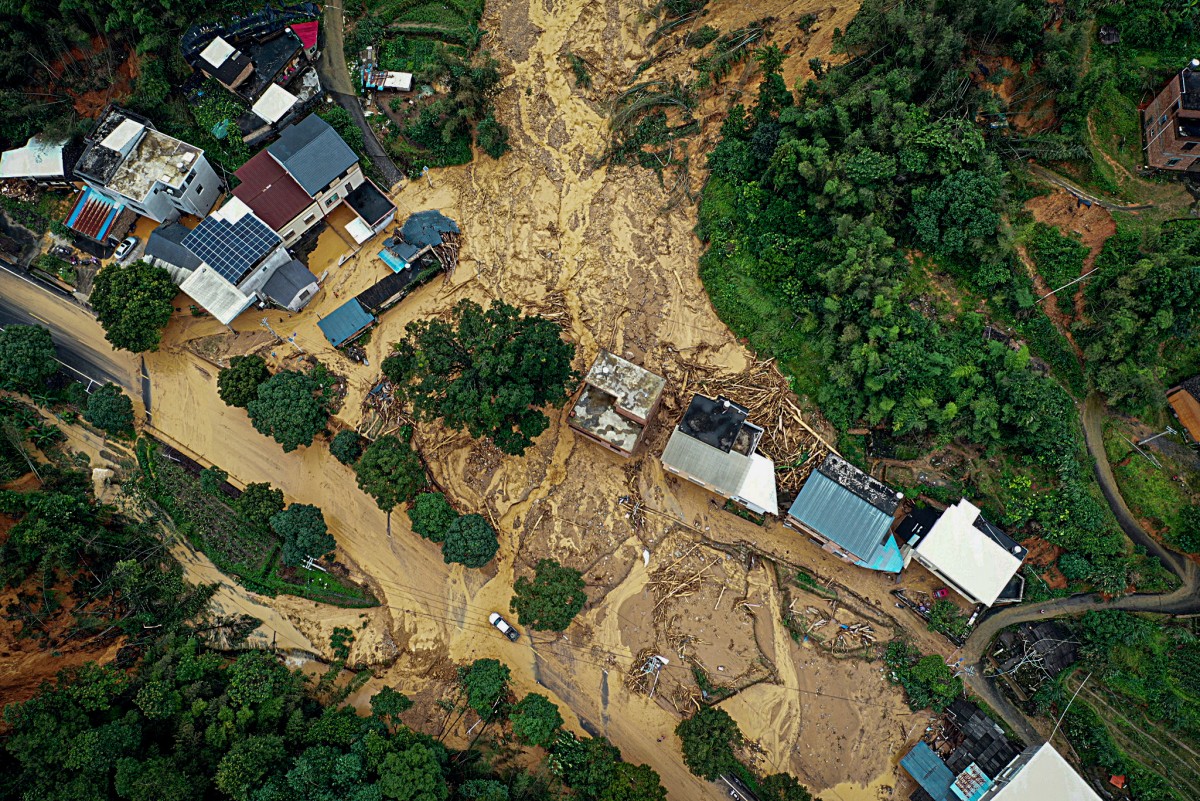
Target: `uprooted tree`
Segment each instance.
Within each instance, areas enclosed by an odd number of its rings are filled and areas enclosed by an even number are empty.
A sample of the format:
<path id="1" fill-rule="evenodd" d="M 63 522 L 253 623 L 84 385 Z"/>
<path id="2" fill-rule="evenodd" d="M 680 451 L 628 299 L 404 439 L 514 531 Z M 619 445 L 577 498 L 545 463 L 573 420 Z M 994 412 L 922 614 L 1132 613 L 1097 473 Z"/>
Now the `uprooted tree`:
<path id="1" fill-rule="evenodd" d="M 433 319 L 409 322 L 405 339 L 395 345 L 395 353 L 384 360 L 382 368 L 423 420 L 441 419 L 447 427 L 468 431 L 474 438 L 487 437 L 504 453 L 520 456 L 550 424 L 541 407 L 561 405 L 568 399 L 567 384 L 576 376 L 570 368 L 575 346 L 563 340 L 559 326 L 541 316 L 523 316 L 517 308 L 496 301 L 486 310 L 468 299 L 455 305 L 451 322 Z"/>

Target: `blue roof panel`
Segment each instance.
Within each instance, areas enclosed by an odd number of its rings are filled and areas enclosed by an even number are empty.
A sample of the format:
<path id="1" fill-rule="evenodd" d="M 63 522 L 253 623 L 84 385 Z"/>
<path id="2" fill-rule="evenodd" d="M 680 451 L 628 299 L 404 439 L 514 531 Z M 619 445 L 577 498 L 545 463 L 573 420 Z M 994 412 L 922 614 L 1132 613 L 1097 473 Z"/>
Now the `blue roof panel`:
<path id="1" fill-rule="evenodd" d="M 892 517 L 856 495 L 818 471 L 814 470 L 789 510 L 789 515 L 861 559 L 870 559 L 884 542 L 885 535 L 894 544 L 894 540 L 887 535 L 892 523 Z"/>
<path id="2" fill-rule="evenodd" d="M 936 801 L 947 801 L 952 798 L 951 788 L 954 781 L 954 775 L 938 755 L 922 740 L 907 754 L 901 760 L 901 764 L 917 783 Z"/>
<path id="3" fill-rule="evenodd" d="M 367 312 L 356 298 L 352 298 L 325 317 L 318 321 L 318 326 L 334 347 L 340 346 L 370 325 L 376 322 L 376 318 Z"/>

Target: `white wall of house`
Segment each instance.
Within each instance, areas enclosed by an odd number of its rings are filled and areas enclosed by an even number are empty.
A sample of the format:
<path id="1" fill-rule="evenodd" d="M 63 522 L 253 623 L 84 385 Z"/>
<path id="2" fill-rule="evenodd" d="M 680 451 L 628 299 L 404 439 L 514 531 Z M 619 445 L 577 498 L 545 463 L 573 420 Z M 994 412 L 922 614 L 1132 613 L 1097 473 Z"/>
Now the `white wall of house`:
<path id="1" fill-rule="evenodd" d="M 360 165 L 356 162 L 349 170 L 346 175 L 333 181 L 329 186 L 319 191 L 315 197 L 325 215 L 330 214 L 347 195 L 365 181 Z"/>
<path id="2" fill-rule="evenodd" d="M 184 183 L 183 190 L 178 197 L 172 197 L 175 206 L 180 212 L 202 217 L 206 216 L 216 202 L 221 190 L 221 179 L 202 153 L 197 159 L 188 177 Z"/>
<path id="3" fill-rule="evenodd" d="M 304 233 L 318 223 L 324 217 L 317 203 L 314 202 L 289 222 L 277 231 L 283 239 L 285 244 L 291 246 Z"/>

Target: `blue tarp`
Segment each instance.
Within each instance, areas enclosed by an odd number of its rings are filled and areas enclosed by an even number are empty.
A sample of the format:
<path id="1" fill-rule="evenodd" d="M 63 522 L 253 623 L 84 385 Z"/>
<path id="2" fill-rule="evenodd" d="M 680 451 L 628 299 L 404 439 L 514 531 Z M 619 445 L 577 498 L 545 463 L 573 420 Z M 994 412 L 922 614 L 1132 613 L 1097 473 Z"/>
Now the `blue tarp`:
<path id="1" fill-rule="evenodd" d="M 376 322 L 376 318 L 367 312 L 355 297 L 348 301 L 318 322 L 318 326 L 334 347 L 339 347 Z"/>
<path id="2" fill-rule="evenodd" d="M 385 248 L 378 253 L 379 257 L 395 272 L 399 272 L 409 266 L 407 263 L 397 257 L 389 250 Z"/>
<path id="3" fill-rule="evenodd" d="M 907 754 L 901 760 L 901 765 L 935 801 L 950 801 L 954 775 L 940 757 L 922 740 Z"/>

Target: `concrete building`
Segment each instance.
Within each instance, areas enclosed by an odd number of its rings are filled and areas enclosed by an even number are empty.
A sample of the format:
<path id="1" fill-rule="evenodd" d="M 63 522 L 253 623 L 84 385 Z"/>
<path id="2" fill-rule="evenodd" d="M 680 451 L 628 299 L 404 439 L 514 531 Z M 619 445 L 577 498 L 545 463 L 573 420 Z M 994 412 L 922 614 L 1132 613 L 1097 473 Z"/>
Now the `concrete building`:
<path id="1" fill-rule="evenodd" d="M 568 424 L 582 435 L 622 457 L 630 457 L 641 441 L 649 421 L 658 408 L 665 385 L 665 379 L 605 350 L 601 350 L 577 393 L 568 415 Z"/>
<path id="2" fill-rule="evenodd" d="M 764 430 L 748 421 L 749 410 L 723 397 L 713 399 L 697 394 L 693 398 L 681 421 L 673 431 L 661 458 L 665 469 L 759 514 L 779 515 L 773 461 L 756 451 Z"/>
<path id="3" fill-rule="evenodd" d="M 106 198 L 116 210 L 126 209 L 159 222 L 176 219 L 183 213 L 203 217 L 211 210 L 223 188 L 222 183 L 200 149 L 155 130 L 149 120 L 113 105 L 107 108 L 97 122 L 74 169 L 75 175 L 92 191 L 83 193 L 78 203 L 82 204 L 96 195 Z"/>
<path id="4" fill-rule="evenodd" d="M 788 511 L 785 524 L 809 536 L 827 552 L 843 560 L 869 569 L 893 573 L 899 573 L 904 563 L 904 558 L 892 533 L 893 518 L 904 495 L 878 481 L 835 454 L 830 454 L 810 475 Z"/>
<path id="5" fill-rule="evenodd" d="M 1026 554 L 1025 549 L 982 516 L 979 509 L 966 499 L 961 499 L 959 503 L 944 510 L 929 527 L 914 531 L 906 539 L 902 536 L 901 550 L 905 559 L 904 566 L 913 558 L 970 602 L 990 607 L 997 604 L 1020 602 L 1025 582 L 1019 572 Z"/>
<path id="6" fill-rule="evenodd" d="M 0 153 L 0 180 L 26 180 L 48 186 L 71 186 L 74 181 L 74 166 L 80 154 L 78 146 L 65 139 L 53 139 L 42 136 L 32 136 L 24 146 Z"/>
<path id="7" fill-rule="evenodd" d="M 1154 168 L 1179 171 L 1200 171 L 1200 60 L 1194 59 L 1167 83 L 1159 93 L 1142 111 L 1143 143 L 1147 165 Z"/>

